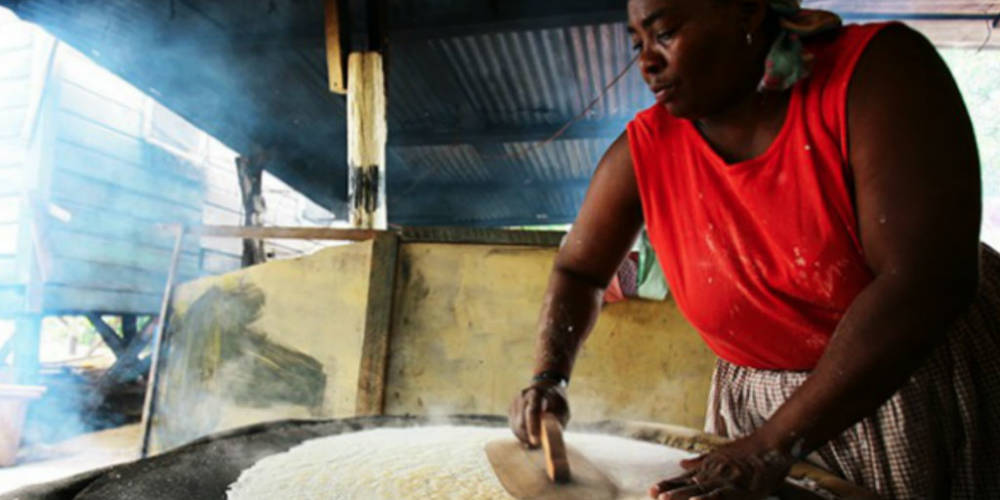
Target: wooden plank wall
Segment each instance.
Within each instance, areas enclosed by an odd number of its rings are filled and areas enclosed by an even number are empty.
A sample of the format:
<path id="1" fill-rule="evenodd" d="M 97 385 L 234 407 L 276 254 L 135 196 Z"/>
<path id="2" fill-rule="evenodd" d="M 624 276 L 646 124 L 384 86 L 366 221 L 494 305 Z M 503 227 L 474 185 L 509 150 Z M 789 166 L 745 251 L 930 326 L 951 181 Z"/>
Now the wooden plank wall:
<path id="1" fill-rule="evenodd" d="M 23 134 L 32 99 L 30 90 L 32 78 L 33 60 L 36 45 L 35 34 L 31 28 L 10 15 L 0 17 L 0 72 L 0 309 L 20 309 L 23 305 L 23 283 L 25 278 L 19 270 L 17 259 L 19 245 L 22 240 L 20 232 L 20 220 L 22 216 L 21 195 L 24 188 L 27 151 Z"/>
<path id="2" fill-rule="evenodd" d="M 157 224 L 170 223 L 196 224 L 200 221 L 203 186 L 201 174 L 194 165 L 144 141 L 146 96 L 129 84 L 106 71 L 95 71 L 95 65 L 81 54 L 64 45 L 58 51 L 46 91 L 47 104 L 42 108 L 46 125 L 44 138 L 52 157 L 38 167 L 49 172 L 48 201 L 72 215 L 67 222 L 47 216 L 43 244 L 53 260 L 47 276 L 44 297 L 45 310 L 107 310 L 117 312 L 156 313 L 169 267 L 173 240 L 169 232 L 156 230 Z M 178 275 L 181 280 L 192 279 L 200 274 L 198 240 L 188 237 L 179 262 Z"/>

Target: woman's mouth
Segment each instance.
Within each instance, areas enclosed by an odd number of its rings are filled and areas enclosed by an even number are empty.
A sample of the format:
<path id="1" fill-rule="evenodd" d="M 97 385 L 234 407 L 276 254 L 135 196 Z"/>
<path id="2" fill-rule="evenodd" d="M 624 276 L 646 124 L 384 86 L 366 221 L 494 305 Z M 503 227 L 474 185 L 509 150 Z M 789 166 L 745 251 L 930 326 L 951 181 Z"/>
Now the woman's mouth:
<path id="1" fill-rule="evenodd" d="M 673 100 L 676 92 L 676 84 L 670 84 L 654 87 L 652 90 L 654 93 L 656 101 L 661 104 Z"/>

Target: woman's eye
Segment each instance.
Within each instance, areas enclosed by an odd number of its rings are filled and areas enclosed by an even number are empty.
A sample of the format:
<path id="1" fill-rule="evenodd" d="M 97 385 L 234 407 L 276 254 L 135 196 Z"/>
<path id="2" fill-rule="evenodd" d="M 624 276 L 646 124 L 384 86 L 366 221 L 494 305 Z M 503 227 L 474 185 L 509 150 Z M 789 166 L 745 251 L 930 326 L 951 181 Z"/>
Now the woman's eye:
<path id="1" fill-rule="evenodd" d="M 642 48 L 642 43 L 640 42 L 635 42 L 637 43 L 633 43 L 632 48 L 633 51 L 636 52 L 641 52 Z"/>
<path id="2" fill-rule="evenodd" d="M 662 42 L 670 40 L 673 36 L 675 31 L 671 30 L 667 30 L 669 31 L 664 31 L 657 34 L 656 36 L 657 40 L 661 41 Z"/>

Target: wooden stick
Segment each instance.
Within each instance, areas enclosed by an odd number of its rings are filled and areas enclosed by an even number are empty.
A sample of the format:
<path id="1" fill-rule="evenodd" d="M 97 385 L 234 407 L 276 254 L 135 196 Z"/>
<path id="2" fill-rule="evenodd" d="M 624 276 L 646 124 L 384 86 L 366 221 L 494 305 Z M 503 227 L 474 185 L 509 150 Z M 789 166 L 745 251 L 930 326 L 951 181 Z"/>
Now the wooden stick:
<path id="1" fill-rule="evenodd" d="M 153 412 L 155 411 L 155 401 L 158 378 L 158 365 L 161 353 L 162 339 L 167 319 L 167 313 L 176 274 L 179 257 L 181 251 L 183 238 L 185 231 L 183 226 L 178 224 L 173 227 L 175 234 L 175 241 L 160 309 L 159 318 L 152 341 L 150 370 L 148 375 L 141 422 L 142 434 L 140 453 L 140 458 L 146 458 L 148 454 L 151 434 Z"/>
<path id="2" fill-rule="evenodd" d="M 570 481 L 571 473 L 564 442 L 562 436 L 562 427 L 557 417 L 548 413 L 543 413 L 541 421 L 541 439 L 545 457 L 547 474 L 551 481 L 558 483 L 565 483 Z"/>

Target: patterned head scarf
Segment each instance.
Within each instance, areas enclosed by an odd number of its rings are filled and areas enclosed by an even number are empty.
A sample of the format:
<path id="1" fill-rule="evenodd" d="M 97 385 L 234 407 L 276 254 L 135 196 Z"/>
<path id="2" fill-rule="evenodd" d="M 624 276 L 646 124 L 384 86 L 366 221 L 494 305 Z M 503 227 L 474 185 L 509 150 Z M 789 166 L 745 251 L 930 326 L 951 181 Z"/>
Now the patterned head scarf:
<path id="1" fill-rule="evenodd" d="M 779 17 L 781 30 L 771 48 L 766 61 L 765 73 L 758 86 L 758 90 L 785 90 L 809 75 L 813 55 L 804 50 L 802 38 L 839 28 L 842 22 L 839 16 L 832 12 L 820 10 L 804 9 L 800 8 L 801 0 L 769 0 L 770 7 Z"/>

